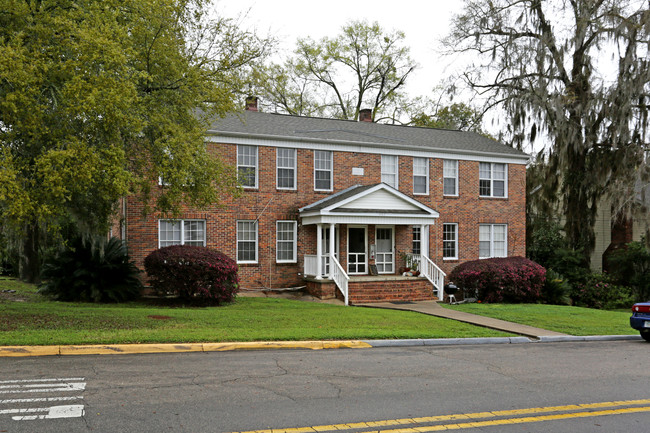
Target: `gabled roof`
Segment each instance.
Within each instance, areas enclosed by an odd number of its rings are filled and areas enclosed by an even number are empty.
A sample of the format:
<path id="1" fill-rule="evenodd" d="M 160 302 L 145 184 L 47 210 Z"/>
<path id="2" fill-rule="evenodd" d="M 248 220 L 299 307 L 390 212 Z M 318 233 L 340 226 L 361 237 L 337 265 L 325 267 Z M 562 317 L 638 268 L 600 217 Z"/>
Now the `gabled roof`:
<path id="1" fill-rule="evenodd" d="M 320 143 L 340 144 L 426 151 L 435 151 L 451 153 L 465 153 L 477 155 L 498 156 L 528 160 L 528 154 L 473 132 L 362 122 L 344 120 L 306 117 L 248 111 L 229 114 L 224 118 L 215 120 L 208 128 L 208 134 L 229 137 L 251 138 Z"/>
<path id="2" fill-rule="evenodd" d="M 299 209 L 300 216 L 304 225 L 321 223 L 340 224 L 353 224 L 357 223 L 370 224 L 432 224 L 439 215 L 436 211 L 383 183 L 372 185 L 356 185 Z"/>

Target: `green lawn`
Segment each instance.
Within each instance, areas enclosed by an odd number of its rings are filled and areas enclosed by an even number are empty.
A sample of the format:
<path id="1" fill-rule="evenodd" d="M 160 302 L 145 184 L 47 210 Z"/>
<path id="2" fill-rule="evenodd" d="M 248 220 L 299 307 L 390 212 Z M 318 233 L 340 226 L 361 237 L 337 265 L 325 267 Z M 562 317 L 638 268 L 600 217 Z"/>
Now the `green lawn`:
<path id="1" fill-rule="evenodd" d="M 566 306 L 534 304 L 485 304 L 473 303 L 469 304 L 451 305 L 445 304 L 445 307 L 479 315 L 505 320 L 578 336 L 593 335 L 628 335 L 638 333 L 628 325 L 632 310 L 619 311 L 612 311 Z"/>
<path id="2" fill-rule="evenodd" d="M 50 301 L 37 294 L 34 286 L 8 279 L 0 279 L 0 290 L 16 290 L 16 294 L 0 293 L 0 345 L 80 344 L 255 341 L 274 340 L 306 340 L 478 337 L 506 336 L 507 334 L 458 322 L 410 312 L 338 306 L 318 303 L 268 298 L 239 298 L 232 304 L 220 307 L 195 307 L 181 308 L 155 306 L 142 302 L 123 304 L 98 304 L 66 303 Z"/>

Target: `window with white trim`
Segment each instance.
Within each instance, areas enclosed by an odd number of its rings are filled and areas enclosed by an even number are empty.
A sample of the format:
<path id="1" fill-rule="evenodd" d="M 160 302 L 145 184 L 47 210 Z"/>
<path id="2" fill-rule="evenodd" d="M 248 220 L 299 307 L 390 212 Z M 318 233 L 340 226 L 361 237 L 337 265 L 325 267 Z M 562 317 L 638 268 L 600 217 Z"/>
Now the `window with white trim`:
<path id="1" fill-rule="evenodd" d="M 276 261 L 279 263 L 297 263 L 297 221 L 276 221 Z"/>
<path id="2" fill-rule="evenodd" d="M 419 195 L 429 195 L 429 158 L 413 157 L 413 193 Z"/>
<path id="3" fill-rule="evenodd" d="M 332 191 L 333 168 L 332 159 L 332 151 L 314 151 L 314 189 L 317 191 Z"/>
<path id="4" fill-rule="evenodd" d="M 237 223 L 237 263 L 257 263 L 258 247 L 258 225 L 256 220 L 246 220 L 242 221 L 240 219 Z"/>
<path id="5" fill-rule="evenodd" d="M 276 166 L 277 164 L 277 189 L 283 189 L 296 190 L 296 149 L 284 148 L 276 148 L 277 159 Z"/>
<path id="6" fill-rule="evenodd" d="M 506 197 L 507 187 L 507 169 L 506 164 L 500 163 L 485 163 L 481 162 L 479 165 L 479 195 L 483 197 Z"/>
<path id="7" fill-rule="evenodd" d="M 394 188 L 398 190 L 398 156 L 390 155 L 381 155 L 381 181 Z"/>
<path id="8" fill-rule="evenodd" d="M 458 160 L 443 160 L 443 195 L 450 196 L 458 196 Z"/>
<path id="9" fill-rule="evenodd" d="M 239 181 L 244 188 L 258 188 L 258 146 L 238 145 L 237 148 L 237 168 Z"/>
<path id="10" fill-rule="evenodd" d="M 417 255 L 421 254 L 421 227 L 419 226 L 413 226 L 412 231 L 412 253 Z"/>
<path id="11" fill-rule="evenodd" d="M 481 224 L 479 227 L 479 258 L 503 257 L 507 257 L 507 225 L 501 224 Z"/>
<path id="12" fill-rule="evenodd" d="M 205 220 L 159 220 L 159 248 L 174 245 L 205 246 L 206 244 Z"/>
<path id="13" fill-rule="evenodd" d="M 450 223 L 448 224 L 443 224 L 443 259 L 458 259 L 458 224 L 454 223 Z"/>

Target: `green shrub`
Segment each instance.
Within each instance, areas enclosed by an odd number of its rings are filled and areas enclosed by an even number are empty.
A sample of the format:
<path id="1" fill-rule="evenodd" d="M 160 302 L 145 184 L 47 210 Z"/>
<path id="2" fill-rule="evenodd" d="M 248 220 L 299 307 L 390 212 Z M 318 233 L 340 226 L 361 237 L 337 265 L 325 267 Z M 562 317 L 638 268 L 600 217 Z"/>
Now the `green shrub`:
<path id="1" fill-rule="evenodd" d="M 220 252 L 205 247 L 176 245 L 162 248 L 154 251 L 145 258 L 144 265 L 153 289 L 160 294 L 175 294 L 185 300 L 198 300 L 202 302 L 219 304 L 223 302 L 231 302 L 238 291 L 238 268 L 236 262 Z"/>
<path id="2" fill-rule="evenodd" d="M 616 284 L 612 277 L 607 274 L 593 273 L 587 279 L 585 283 L 576 284 L 572 289 L 571 296 L 574 305 L 578 306 L 601 309 L 607 309 L 628 308 L 634 303 L 633 300 L 632 290 L 628 287 Z"/>
<path id="3" fill-rule="evenodd" d="M 141 295 L 142 285 L 138 275 L 140 271 L 130 260 L 125 247 L 120 239 L 112 238 L 101 247 L 93 247 L 90 242 L 85 242 L 78 238 L 73 241 L 71 246 L 58 254 L 44 265 L 41 276 L 43 282 L 39 288 L 39 292 L 56 300 L 65 301 L 100 302 L 122 302 L 135 299 Z"/>
<path id="4" fill-rule="evenodd" d="M 478 290 L 478 296 L 481 301 L 496 303 L 513 303 L 536 302 L 540 300 L 542 289 L 545 279 L 546 270 L 538 264 L 528 259 L 521 257 L 484 259 L 466 262 L 456 266 L 449 276 L 449 281 L 453 281 L 456 285 L 462 289 Z"/>
<path id="5" fill-rule="evenodd" d="M 543 302 L 548 304 L 563 305 L 568 305 L 572 302 L 570 296 L 571 290 L 571 286 L 568 281 L 568 280 L 558 273 L 551 269 L 547 269 L 546 278 L 542 291 L 542 295 L 541 297 Z"/>
<path id="6" fill-rule="evenodd" d="M 637 303 L 650 300 L 650 250 L 645 246 L 643 242 L 630 242 L 625 247 L 615 251 L 609 258 L 609 265 L 612 270 L 612 274 L 616 279 L 618 283 L 632 288 L 634 299 Z"/>

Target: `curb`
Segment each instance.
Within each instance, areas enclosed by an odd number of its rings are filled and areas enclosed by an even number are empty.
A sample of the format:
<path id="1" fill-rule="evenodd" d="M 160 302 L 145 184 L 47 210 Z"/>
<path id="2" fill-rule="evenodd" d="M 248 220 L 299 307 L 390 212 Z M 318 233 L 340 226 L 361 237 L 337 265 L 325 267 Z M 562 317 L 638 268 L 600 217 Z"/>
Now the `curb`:
<path id="1" fill-rule="evenodd" d="M 541 336 L 537 338 L 519 337 L 422 339 L 321 341 L 282 341 L 260 342 L 206 343 L 172 344 L 137 344 L 91 345 L 39 346 L 0 346 L 0 357 L 11 357 L 87 355 L 102 355 L 172 353 L 203 352 L 246 350 L 283 349 L 309 349 L 313 350 L 334 349 L 345 349 L 395 347 L 437 346 L 462 345 L 505 344 L 547 343 L 568 342 L 634 341 L 642 341 L 641 335 L 601 335 L 599 336 Z"/>

